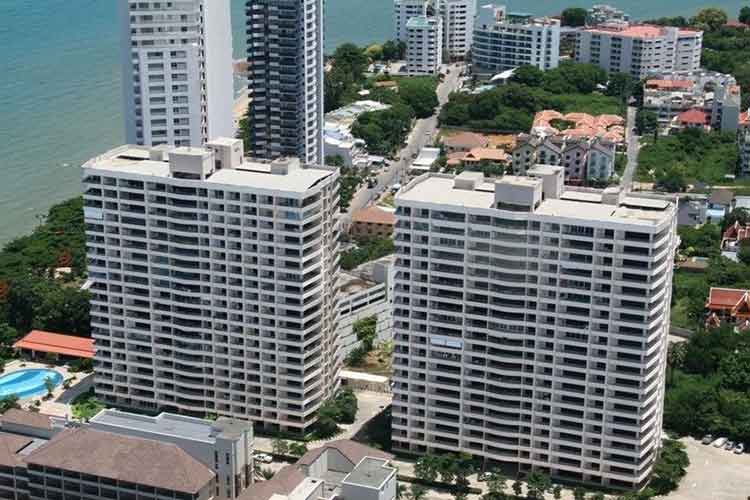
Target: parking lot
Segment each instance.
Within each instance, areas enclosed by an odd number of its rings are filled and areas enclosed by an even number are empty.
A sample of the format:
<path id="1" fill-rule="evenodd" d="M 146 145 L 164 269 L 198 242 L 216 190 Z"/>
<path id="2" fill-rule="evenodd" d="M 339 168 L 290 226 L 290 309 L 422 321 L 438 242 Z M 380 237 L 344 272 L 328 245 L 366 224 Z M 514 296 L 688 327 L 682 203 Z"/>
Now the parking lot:
<path id="1" fill-rule="evenodd" d="M 703 445 L 698 441 L 690 438 L 686 438 L 681 440 L 686 446 L 691 463 L 683 480 L 678 490 L 667 496 L 668 500 L 746 500 L 750 495 L 750 455 L 746 453 L 742 455 L 736 455 L 728 451 L 716 448 L 711 445 Z"/>

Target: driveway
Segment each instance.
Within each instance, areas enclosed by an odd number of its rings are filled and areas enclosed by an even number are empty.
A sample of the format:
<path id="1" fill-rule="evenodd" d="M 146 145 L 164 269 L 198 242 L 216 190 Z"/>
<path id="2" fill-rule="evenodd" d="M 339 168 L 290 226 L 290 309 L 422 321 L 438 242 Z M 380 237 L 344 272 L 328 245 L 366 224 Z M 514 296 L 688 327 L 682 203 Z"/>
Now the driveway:
<path id="1" fill-rule="evenodd" d="M 669 500 L 746 500 L 750 495 L 750 454 L 736 455 L 727 451 L 704 445 L 691 438 L 680 439 L 686 446 L 691 463 L 687 470 L 687 474 L 676 491 L 663 498 Z"/>
<path id="2" fill-rule="evenodd" d="M 437 91 L 439 105 L 434 114 L 428 118 L 416 120 L 415 124 L 407 140 L 406 146 L 399 152 L 398 159 L 390 164 L 377 178 L 377 184 L 372 188 L 365 187 L 357 192 L 351 201 L 347 214 L 341 214 L 343 225 L 348 226 L 351 219 L 351 214 L 365 207 L 380 196 L 386 189 L 401 181 L 404 174 L 412 161 L 412 157 L 417 154 L 423 147 L 433 144 L 436 136 L 438 122 L 437 118 L 442 108 L 448 101 L 450 94 L 458 89 L 460 72 L 463 67 L 459 64 L 453 64 L 446 67 L 451 71 L 438 86 Z"/>

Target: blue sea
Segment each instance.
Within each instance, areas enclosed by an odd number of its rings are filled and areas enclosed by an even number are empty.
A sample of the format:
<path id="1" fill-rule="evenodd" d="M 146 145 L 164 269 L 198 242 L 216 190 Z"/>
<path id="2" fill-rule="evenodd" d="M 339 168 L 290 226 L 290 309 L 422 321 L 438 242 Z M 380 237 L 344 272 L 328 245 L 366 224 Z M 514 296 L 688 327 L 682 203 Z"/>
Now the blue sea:
<path id="1" fill-rule="evenodd" d="M 30 231 L 50 205 L 80 193 L 80 164 L 88 158 L 123 142 L 124 138 L 120 97 L 119 34 L 116 2 L 125 0 L 0 0 L 0 176 L 0 243 Z M 362 44 L 388 39 L 391 33 L 391 0 L 326 0 L 326 49 L 330 52 L 335 46 L 346 41 Z M 638 19 L 668 15 L 690 15 L 705 4 L 705 0 L 625 0 L 613 3 Z M 569 0 L 539 0 L 534 2 L 511 0 L 507 2 L 510 9 L 528 11 L 537 14 L 553 14 L 572 4 L 583 5 L 602 2 L 573 2 Z M 242 58 L 244 51 L 244 0 L 233 0 L 233 27 L 236 58 Z M 738 0 L 711 0 L 710 5 L 725 8 L 733 18 L 743 3 Z"/>

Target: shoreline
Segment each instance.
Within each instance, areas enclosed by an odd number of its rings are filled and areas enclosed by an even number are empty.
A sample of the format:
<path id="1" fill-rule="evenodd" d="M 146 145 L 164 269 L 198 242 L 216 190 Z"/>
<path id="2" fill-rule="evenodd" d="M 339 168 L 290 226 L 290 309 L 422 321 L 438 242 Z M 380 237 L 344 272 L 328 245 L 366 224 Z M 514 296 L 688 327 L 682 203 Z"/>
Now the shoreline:
<path id="1" fill-rule="evenodd" d="M 235 99 L 233 106 L 233 123 L 235 132 L 239 131 L 239 124 L 240 120 L 244 117 L 247 111 L 250 101 L 247 88 L 243 88 Z"/>

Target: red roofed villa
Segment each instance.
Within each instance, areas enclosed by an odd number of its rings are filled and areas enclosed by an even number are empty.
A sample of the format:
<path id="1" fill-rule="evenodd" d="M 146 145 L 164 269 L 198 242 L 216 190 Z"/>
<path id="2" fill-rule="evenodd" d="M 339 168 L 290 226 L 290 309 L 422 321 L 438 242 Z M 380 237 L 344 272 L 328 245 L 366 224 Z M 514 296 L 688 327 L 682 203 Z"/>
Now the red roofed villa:
<path id="1" fill-rule="evenodd" d="M 693 108 L 681 113 L 676 116 L 672 123 L 672 128 L 680 129 L 697 128 L 701 128 L 706 130 L 710 130 L 710 115 L 705 111 L 698 108 Z"/>
<path id="2" fill-rule="evenodd" d="M 722 250 L 733 252 L 739 251 L 739 245 L 742 241 L 750 239 L 750 225 L 741 225 L 737 220 L 733 225 L 727 228 L 723 234 L 721 245 Z"/>
<path id="3" fill-rule="evenodd" d="M 95 353 L 94 340 L 90 338 L 86 338 L 63 334 L 49 332 L 38 330 L 33 330 L 12 346 L 18 351 L 29 355 L 32 359 L 34 358 L 52 355 L 59 359 L 93 359 Z"/>
<path id="4" fill-rule="evenodd" d="M 717 288 L 713 286 L 710 290 L 708 300 L 706 304 L 708 311 L 708 315 L 706 319 L 706 326 L 719 326 L 725 322 L 730 322 L 735 324 L 742 329 L 746 329 L 747 324 L 750 319 L 750 291 L 741 289 Z"/>

